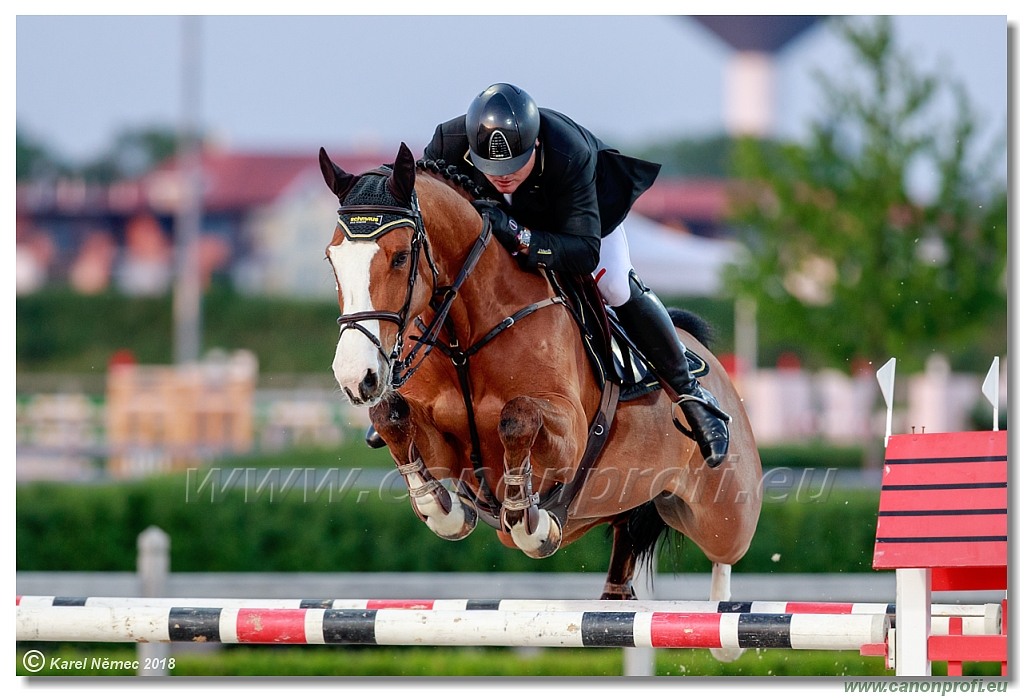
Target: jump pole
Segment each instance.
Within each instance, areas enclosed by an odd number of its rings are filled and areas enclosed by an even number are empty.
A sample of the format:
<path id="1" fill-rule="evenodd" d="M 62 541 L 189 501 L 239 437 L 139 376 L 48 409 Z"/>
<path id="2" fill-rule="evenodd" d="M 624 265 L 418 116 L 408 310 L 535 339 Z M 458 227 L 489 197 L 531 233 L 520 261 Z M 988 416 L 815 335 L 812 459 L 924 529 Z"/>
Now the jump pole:
<path id="1" fill-rule="evenodd" d="M 618 601 L 523 599 L 376 599 L 300 598 L 278 599 L 94 597 L 20 596 L 15 603 L 22 608 L 73 607 L 143 608 L 186 608 L 331 609 L 371 610 L 391 609 L 464 611 L 471 610 L 529 611 L 540 612 L 623 612 L 731 613 L 866 615 L 885 614 L 891 626 L 896 627 L 896 603 L 803 602 L 791 601 L 690 601 L 668 600 Z M 999 603 L 983 604 L 932 604 L 932 626 L 935 634 L 948 634 L 951 618 L 959 618 L 963 635 L 999 634 L 1002 628 L 1002 609 Z"/>
<path id="2" fill-rule="evenodd" d="M 854 650 L 884 642 L 891 622 L 885 614 L 741 613 L 486 610 L 342 609 L 307 608 L 293 609 L 249 608 L 60 606 L 56 607 L 16 607 L 16 641 L 117 642 L 209 642 L 251 644 L 560 647 L 706 648 L 715 649 L 774 648 L 812 650 Z"/>

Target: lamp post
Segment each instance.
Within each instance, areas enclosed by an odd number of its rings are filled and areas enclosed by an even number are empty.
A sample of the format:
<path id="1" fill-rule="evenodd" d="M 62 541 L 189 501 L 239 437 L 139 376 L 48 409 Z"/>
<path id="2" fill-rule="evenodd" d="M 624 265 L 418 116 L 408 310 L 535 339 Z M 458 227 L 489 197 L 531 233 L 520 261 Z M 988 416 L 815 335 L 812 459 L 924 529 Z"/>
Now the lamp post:
<path id="1" fill-rule="evenodd" d="M 180 180 L 180 194 L 175 220 L 175 281 L 173 291 L 174 359 L 176 365 L 196 361 L 200 356 L 202 323 L 201 304 L 202 292 L 198 261 L 198 244 L 202 218 L 202 186 L 201 141 L 199 134 L 201 45 L 200 18 L 195 16 L 183 16 L 182 21 L 182 106 L 178 151 L 178 173 Z"/>

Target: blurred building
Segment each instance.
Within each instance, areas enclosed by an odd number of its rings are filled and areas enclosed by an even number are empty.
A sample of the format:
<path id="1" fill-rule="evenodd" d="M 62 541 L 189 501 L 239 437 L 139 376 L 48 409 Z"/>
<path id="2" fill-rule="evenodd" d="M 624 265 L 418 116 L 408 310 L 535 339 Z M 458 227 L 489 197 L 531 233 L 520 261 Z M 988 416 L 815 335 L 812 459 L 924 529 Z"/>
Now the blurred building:
<path id="1" fill-rule="evenodd" d="M 732 51 L 725 78 L 725 120 L 728 133 L 770 137 L 775 128 L 776 63 L 778 56 L 798 38 L 820 22 L 824 16 L 792 15 L 696 15 L 691 18 L 726 43 Z"/>
<path id="2" fill-rule="evenodd" d="M 216 280 L 247 294 L 329 299 L 334 290 L 322 253 L 330 237 L 338 203 L 324 184 L 315 153 L 255 153 L 207 149 L 201 159 L 202 218 L 198 249 L 201 282 L 206 286 Z M 72 181 L 35 181 L 17 186 L 18 238 L 18 293 L 30 293 L 48 284 L 69 285 L 85 294 L 112 288 L 130 295 L 161 295 L 171 292 L 174 277 L 175 219 L 182 203 L 182 178 L 175 162 L 171 161 L 136 180 L 101 186 Z M 727 192 L 722 180 L 661 179 L 638 201 L 629 225 L 638 231 L 632 244 L 638 267 L 660 291 L 672 294 L 712 295 L 717 289 L 717 273 L 735 252 L 726 224 Z M 359 173 L 393 160 L 394 153 L 347 153 L 340 150 L 331 157 L 348 172 Z M 677 275 L 681 264 L 697 260 L 708 270 L 701 285 L 695 286 L 696 277 Z"/>

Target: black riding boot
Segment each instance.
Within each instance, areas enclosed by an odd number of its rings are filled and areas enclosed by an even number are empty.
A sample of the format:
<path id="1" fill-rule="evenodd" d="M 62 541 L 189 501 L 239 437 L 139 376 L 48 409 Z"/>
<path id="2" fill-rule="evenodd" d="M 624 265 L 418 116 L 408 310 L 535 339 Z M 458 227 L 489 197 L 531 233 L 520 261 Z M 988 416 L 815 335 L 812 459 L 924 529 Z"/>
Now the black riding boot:
<path id="1" fill-rule="evenodd" d="M 716 468 L 724 459 L 729 447 L 729 433 L 727 424 L 731 419 L 718 405 L 717 400 L 691 375 L 683 344 L 679 339 L 668 312 L 655 294 L 641 283 L 634 271 L 630 273 L 631 297 L 625 304 L 614 308 L 617 316 L 628 335 L 636 344 L 659 378 L 675 392 L 673 399 L 678 404 L 693 432 L 692 436 L 698 446 L 709 468 Z"/>

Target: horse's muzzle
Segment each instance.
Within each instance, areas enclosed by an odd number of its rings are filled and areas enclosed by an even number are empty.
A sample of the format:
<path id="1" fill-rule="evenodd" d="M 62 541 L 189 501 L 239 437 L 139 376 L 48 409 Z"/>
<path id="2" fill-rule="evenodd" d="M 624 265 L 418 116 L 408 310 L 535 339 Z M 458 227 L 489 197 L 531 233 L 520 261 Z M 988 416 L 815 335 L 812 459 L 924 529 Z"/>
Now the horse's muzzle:
<path id="1" fill-rule="evenodd" d="M 360 396 L 365 402 L 375 398 L 379 398 L 382 394 L 379 380 L 380 376 L 379 373 L 369 369 L 358 386 Z"/>
<path id="2" fill-rule="evenodd" d="M 387 388 L 381 384 L 381 373 L 374 370 L 368 369 L 354 390 L 348 386 L 341 386 L 351 403 L 358 406 L 367 405 L 373 405 L 379 402 L 383 396 Z"/>

